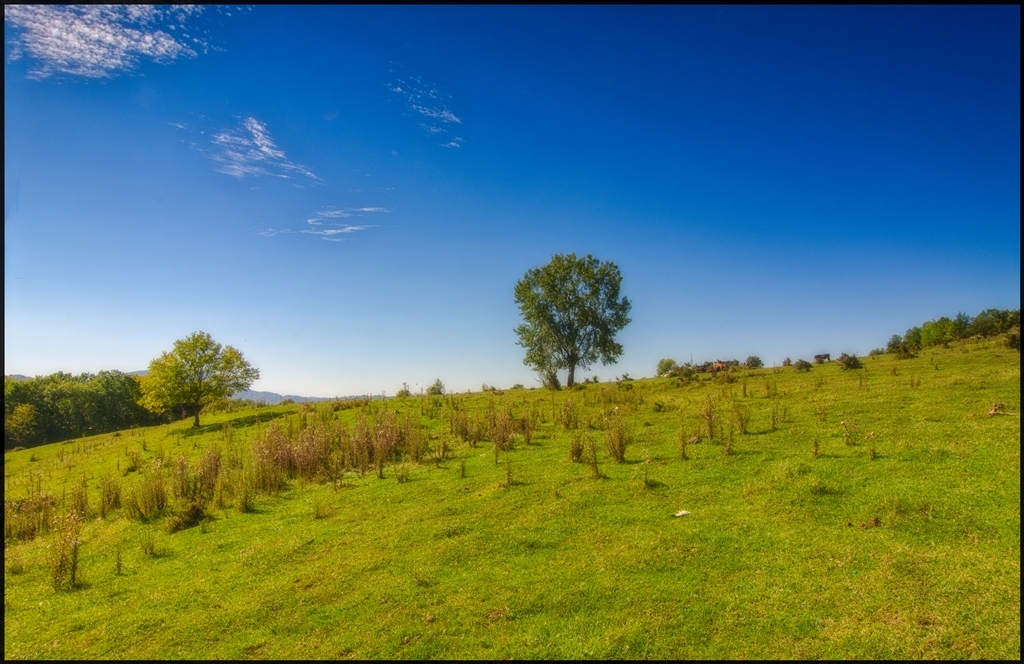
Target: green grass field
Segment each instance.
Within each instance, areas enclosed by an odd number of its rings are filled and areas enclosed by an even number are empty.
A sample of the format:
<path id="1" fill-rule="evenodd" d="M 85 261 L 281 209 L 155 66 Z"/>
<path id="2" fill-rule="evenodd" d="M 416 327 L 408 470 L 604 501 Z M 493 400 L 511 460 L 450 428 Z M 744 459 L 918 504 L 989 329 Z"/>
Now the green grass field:
<path id="1" fill-rule="evenodd" d="M 197 431 L 190 421 L 5 453 L 5 503 L 50 492 L 62 514 L 85 477 L 88 499 L 75 587 L 55 591 L 52 579 L 53 534 L 5 539 L 5 658 L 1020 658 L 1020 355 L 989 341 L 928 351 L 902 362 L 887 355 L 863 359 L 866 369 L 842 371 L 834 362 L 801 374 L 791 368 L 733 371 L 728 383 L 705 376 L 690 385 L 666 378 L 586 385 L 553 393 L 540 389 L 382 400 L 354 408 L 284 406 L 206 416 Z M 123 502 L 159 458 L 169 488 L 182 455 L 193 469 L 208 448 L 222 451 L 220 498 L 208 500 L 206 521 L 170 535 L 168 525 L 186 501 L 172 497 L 163 515 L 131 519 L 123 506 L 100 517 L 100 478 L 119 480 Z M 251 512 L 236 507 L 246 481 L 256 486 L 254 440 L 314 440 L 316 430 L 325 433 L 331 467 L 287 474 L 280 492 L 258 491 Z M 367 426 L 385 422 L 390 408 L 424 431 L 422 460 L 388 463 L 380 480 L 372 463 L 339 452 Z M 453 412 L 482 426 L 491 418 L 534 419 L 531 442 L 516 434 L 513 449 L 496 453 L 486 436 L 474 448 L 450 431 Z M 631 441 L 620 464 L 610 457 L 605 438 L 618 426 Z M 569 459 L 573 440 L 595 443 L 598 479 L 586 450 L 577 464 Z M 679 444 L 699 434 L 682 459 Z M 134 453 L 141 469 L 126 472 Z"/>

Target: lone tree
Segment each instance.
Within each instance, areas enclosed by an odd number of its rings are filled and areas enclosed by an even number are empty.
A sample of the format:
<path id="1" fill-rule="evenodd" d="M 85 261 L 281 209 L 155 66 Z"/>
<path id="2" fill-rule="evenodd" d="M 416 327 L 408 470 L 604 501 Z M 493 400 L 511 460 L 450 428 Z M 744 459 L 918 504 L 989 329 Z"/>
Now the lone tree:
<path id="1" fill-rule="evenodd" d="M 253 382 L 259 378 L 259 371 L 248 363 L 237 349 L 230 346 L 223 347 L 214 341 L 209 334 L 201 331 L 175 342 L 172 352 L 166 352 L 150 363 L 147 375 L 141 379 L 142 395 L 140 405 L 153 412 L 165 412 L 172 408 L 181 407 L 194 417 L 194 427 L 200 426 L 199 414 L 203 406 L 249 388 Z"/>
<path id="2" fill-rule="evenodd" d="M 517 344 L 526 348 L 524 363 L 544 376 L 558 369 L 568 369 L 567 386 L 573 387 L 576 366 L 585 369 L 599 359 L 604 365 L 615 363 L 624 350 L 613 337 L 631 321 L 628 315 L 631 305 L 628 299 L 619 297 L 621 274 L 615 263 L 599 261 L 591 255 L 581 258 L 572 253 L 567 255 L 555 254 L 547 265 L 529 270 L 515 286 L 514 295 L 525 322 L 515 329 L 518 339 Z"/>

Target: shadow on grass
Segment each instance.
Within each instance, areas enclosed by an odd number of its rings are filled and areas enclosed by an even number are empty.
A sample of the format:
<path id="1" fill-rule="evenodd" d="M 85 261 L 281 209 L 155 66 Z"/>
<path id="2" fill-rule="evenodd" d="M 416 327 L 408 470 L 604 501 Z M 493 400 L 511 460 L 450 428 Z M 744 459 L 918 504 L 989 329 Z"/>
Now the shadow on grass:
<path id="1" fill-rule="evenodd" d="M 186 438 L 221 431 L 226 424 L 230 424 L 233 428 L 240 429 L 266 423 L 279 418 L 284 417 L 289 413 L 277 412 L 272 412 L 268 413 L 262 413 L 239 417 L 220 423 L 202 425 L 198 427 L 192 427 L 182 430 L 181 434 Z"/>

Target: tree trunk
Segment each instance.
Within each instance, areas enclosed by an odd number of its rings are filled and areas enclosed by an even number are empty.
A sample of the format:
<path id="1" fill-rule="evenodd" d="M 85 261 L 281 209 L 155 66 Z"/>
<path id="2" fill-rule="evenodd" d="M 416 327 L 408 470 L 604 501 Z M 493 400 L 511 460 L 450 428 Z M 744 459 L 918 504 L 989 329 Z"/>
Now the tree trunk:
<path id="1" fill-rule="evenodd" d="M 201 406 L 194 406 L 194 418 L 193 427 L 200 427 L 200 414 Z"/>
<path id="2" fill-rule="evenodd" d="M 575 367 L 576 367 L 575 363 L 570 363 L 568 367 L 567 387 L 571 388 L 574 384 L 574 377 Z"/>

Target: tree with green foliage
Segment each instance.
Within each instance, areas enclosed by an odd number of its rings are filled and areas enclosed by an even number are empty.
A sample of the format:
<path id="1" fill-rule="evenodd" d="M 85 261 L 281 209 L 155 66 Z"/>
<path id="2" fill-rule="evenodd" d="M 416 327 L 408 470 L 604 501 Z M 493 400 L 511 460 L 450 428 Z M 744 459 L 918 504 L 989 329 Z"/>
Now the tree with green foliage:
<path id="1" fill-rule="evenodd" d="M 907 330 L 903 338 L 903 342 L 911 352 L 922 350 L 922 328 L 916 326 Z"/>
<path id="2" fill-rule="evenodd" d="M 657 376 L 664 376 L 674 370 L 678 366 L 675 360 L 667 358 L 659 361 L 657 367 Z"/>
<path id="3" fill-rule="evenodd" d="M 138 377 L 117 371 L 102 371 L 95 375 L 86 373 L 75 375 L 64 372 L 30 378 L 5 377 L 5 446 L 44 443 L 127 428 L 132 426 L 156 424 L 159 418 L 138 404 L 141 394 Z M 25 422 L 29 421 L 26 413 L 32 413 L 31 435 L 25 438 Z M 32 406 L 30 410 L 23 409 L 20 418 L 10 419 L 19 406 Z M 21 438 L 20 442 L 14 442 L 10 432 Z"/>
<path id="4" fill-rule="evenodd" d="M 581 258 L 572 253 L 567 255 L 555 254 L 547 265 L 529 270 L 515 286 L 514 295 L 525 322 L 515 329 L 518 339 L 517 344 L 527 349 L 524 363 L 544 375 L 554 369 L 568 369 L 567 387 L 574 386 L 576 367 L 585 369 L 599 359 L 605 365 L 615 363 L 624 350 L 614 337 L 632 320 L 627 316 L 632 305 L 626 297 L 620 297 L 621 274 L 615 263 L 599 261 L 591 255 Z"/>
<path id="5" fill-rule="evenodd" d="M 1020 310 L 1002 310 L 990 308 L 981 312 L 975 317 L 971 321 L 967 331 L 967 336 L 975 336 L 990 337 L 1011 331 L 1015 327 L 1020 327 Z"/>
<path id="6" fill-rule="evenodd" d="M 745 367 L 754 369 L 763 367 L 763 361 L 757 356 L 748 356 L 744 364 Z"/>
<path id="7" fill-rule="evenodd" d="M 940 345 L 945 346 L 957 339 L 956 328 L 953 320 L 944 316 L 934 321 L 926 321 L 921 328 L 921 342 L 923 347 L 928 347 Z"/>
<path id="8" fill-rule="evenodd" d="M 31 404 L 18 404 L 12 410 L 11 414 L 5 417 L 5 445 L 20 446 L 29 446 L 38 441 L 39 431 L 35 407 Z"/>
<path id="9" fill-rule="evenodd" d="M 203 406 L 248 389 L 259 376 L 259 371 L 248 363 L 237 349 L 216 343 L 208 333 L 198 331 L 184 339 L 175 341 L 172 352 L 166 352 L 150 363 L 148 373 L 141 381 L 142 395 L 140 402 L 144 407 L 154 412 L 165 412 L 174 408 L 183 408 L 194 417 L 194 427 L 200 426 L 200 412 Z"/>

